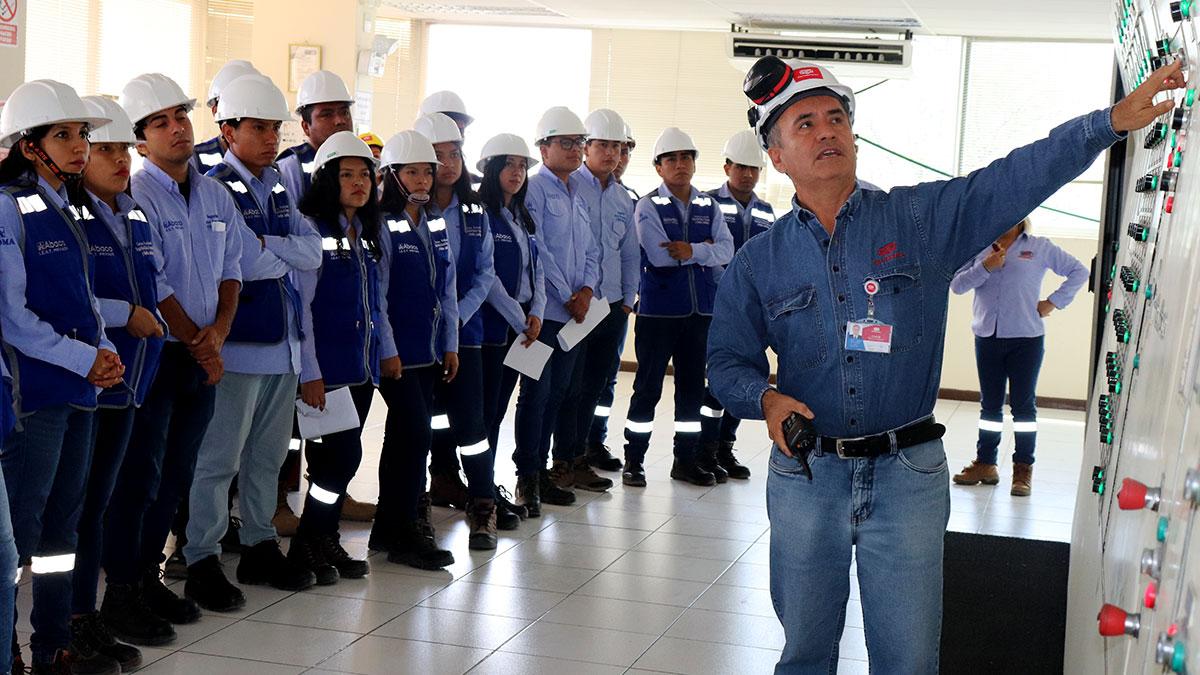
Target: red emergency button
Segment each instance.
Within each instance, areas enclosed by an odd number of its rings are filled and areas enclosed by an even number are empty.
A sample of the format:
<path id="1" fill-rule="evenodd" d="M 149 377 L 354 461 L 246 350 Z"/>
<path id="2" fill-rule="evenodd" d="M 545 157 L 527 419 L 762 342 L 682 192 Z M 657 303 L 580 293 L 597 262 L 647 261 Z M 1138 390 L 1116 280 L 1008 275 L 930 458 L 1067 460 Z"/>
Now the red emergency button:
<path id="1" fill-rule="evenodd" d="M 1167 213 L 1172 213 L 1174 200 L 1174 195 L 1170 195 L 1165 198 L 1164 211 Z"/>
<path id="2" fill-rule="evenodd" d="M 1143 601 L 1144 606 L 1149 609 L 1154 609 L 1155 607 L 1157 595 L 1157 587 L 1155 582 L 1151 581 L 1148 585 L 1144 594 Z"/>
<path id="3" fill-rule="evenodd" d="M 1125 478 L 1122 482 L 1122 486 L 1117 495 L 1119 506 L 1122 510 L 1137 510 L 1145 507 L 1148 489 L 1146 485 L 1136 480 L 1129 478 Z"/>
<path id="4" fill-rule="evenodd" d="M 1129 614 L 1117 606 L 1110 604 L 1105 604 L 1098 615 L 1099 625 L 1099 633 L 1105 637 L 1112 637 L 1126 635 L 1137 636 L 1140 629 L 1140 614 Z"/>
<path id="5" fill-rule="evenodd" d="M 1178 625 L 1173 623 L 1168 627 L 1167 631 L 1167 635 L 1172 638 L 1175 637 L 1178 631 Z"/>

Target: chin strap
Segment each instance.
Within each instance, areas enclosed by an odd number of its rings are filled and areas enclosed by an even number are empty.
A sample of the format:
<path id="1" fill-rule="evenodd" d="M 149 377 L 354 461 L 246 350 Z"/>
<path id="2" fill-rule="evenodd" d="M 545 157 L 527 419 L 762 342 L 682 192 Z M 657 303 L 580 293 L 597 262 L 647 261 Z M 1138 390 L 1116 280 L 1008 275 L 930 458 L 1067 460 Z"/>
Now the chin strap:
<path id="1" fill-rule="evenodd" d="M 42 162 L 55 178 L 67 185 L 69 189 L 79 184 L 82 179 L 82 173 L 68 173 L 63 171 L 53 160 L 37 142 L 27 139 L 23 139 L 23 141 L 32 154 Z"/>
<path id="2" fill-rule="evenodd" d="M 409 203 L 420 206 L 423 206 L 431 201 L 431 195 L 429 191 L 414 192 L 410 192 L 403 184 L 395 170 L 389 171 L 389 173 L 400 193 Z"/>

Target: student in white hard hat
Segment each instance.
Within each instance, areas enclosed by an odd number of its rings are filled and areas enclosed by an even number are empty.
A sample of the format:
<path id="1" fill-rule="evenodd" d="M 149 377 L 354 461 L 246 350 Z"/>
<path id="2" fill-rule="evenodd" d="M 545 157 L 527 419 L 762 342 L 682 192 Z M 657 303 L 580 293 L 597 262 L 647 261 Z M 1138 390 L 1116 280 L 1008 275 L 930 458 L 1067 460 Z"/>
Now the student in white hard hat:
<path id="1" fill-rule="evenodd" d="M 429 94 L 421 103 L 419 107 L 419 115 L 424 116 L 434 113 L 442 113 L 451 118 L 459 128 L 460 132 L 465 134 L 466 128 L 474 121 L 473 117 L 466 112 L 465 104 L 459 95 L 452 91 L 444 90 Z"/>
<path id="2" fill-rule="evenodd" d="M 105 324 L 105 333 L 127 366 L 124 383 L 101 392 L 95 420 L 95 441 L 78 528 L 79 539 L 72 581 L 72 630 L 80 639 L 119 663 L 122 671 L 132 670 L 142 663 L 140 650 L 114 641 L 96 607 L 106 509 L 132 432 L 135 409 L 141 405 L 156 374 L 164 340 L 164 324 L 158 314 L 158 278 L 161 273 L 148 217 L 127 192 L 129 182 L 130 150 L 136 142 L 131 121 L 117 102 L 99 95 L 82 99 L 96 115 L 111 118 L 112 122 L 91 133 L 89 158 L 83 173 L 83 184 L 89 199 L 82 220 L 95 267 L 94 290 Z"/>
<path id="3" fill-rule="evenodd" d="M 485 422 L 488 430 L 489 451 L 494 461 L 498 443 L 500 427 L 520 373 L 503 365 L 512 343 L 518 340 L 528 349 L 540 335 L 546 300 L 543 266 L 540 261 L 535 223 L 525 206 L 528 168 L 539 163 L 520 136 L 505 133 L 489 139 L 476 166 L 483 176 L 480 193 L 493 226 L 495 279 L 483 309 L 483 373 Z M 540 516 L 540 508 L 531 512 L 525 505 L 513 505 L 508 508 L 521 519 Z M 497 487 L 498 499 L 509 502 L 506 491 Z"/>
<path id="4" fill-rule="evenodd" d="M 310 184 L 317 149 L 335 132 L 353 130 L 353 97 L 344 81 L 336 74 L 322 69 L 310 75 L 303 80 L 297 94 L 295 112 L 301 117 L 301 125 L 306 141 L 283 150 L 276 159 L 288 190 L 297 199 L 301 199 Z"/>
<path id="5" fill-rule="evenodd" d="M 234 611 L 245 604 L 244 594 L 226 579 L 220 563 L 221 542 L 228 525 L 227 495 L 234 476 L 238 476 L 241 554 L 236 577 L 241 584 L 263 584 L 290 591 L 302 590 L 315 584 L 313 572 L 283 556 L 271 520 L 275 512 L 279 471 L 288 450 L 300 365 L 300 297 L 291 275 L 319 267 L 321 260 L 320 239 L 314 227 L 300 216 L 294 199 L 274 166 L 281 123 L 291 118 L 283 93 L 265 76 L 252 74 L 235 79 L 224 89 L 216 114 L 229 150 L 209 175 L 227 189 L 243 216 L 242 284 L 236 313 L 222 350 L 226 374 L 217 385 L 213 416 L 200 447 L 189 502 L 189 519 L 184 554 L 189 567 L 185 593 L 203 608 L 219 612 Z"/>
<path id="6" fill-rule="evenodd" d="M 431 215 L 429 208 L 438 159 L 430 141 L 415 130 L 405 130 L 388 139 L 380 158 L 385 167 L 381 205 L 383 256 L 381 271 L 382 301 L 389 320 L 402 374 L 398 379 L 382 378 L 379 389 L 388 406 L 379 470 L 379 505 L 369 542 L 371 549 L 387 552 L 389 561 L 422 569 L 440 569 L 454 563 L 453 554 L 437 547 L 431 520 L 431 506 L 425 491 L 426 464 L 430 448 L 433 390 L 437 380 L 454 381 L 458 366 L 458 314 L 454 259 L 450 249 L 444 220 Z"/>
<path id="7" fill-rule="evenodd" d="M 622 481 L 629 486 L 646 486 L 644 460 L 652 431 L 655 407 L 660 399 L 668 361 L 674 364 L 675 413 L 674 460 L 670 478 L 698 485 L 714 485 L 716 476 L 700 466 L 701 409 L 705 394 L 705 347 L 719 273 L 733 257 L 733 240 L 715 200 L 691 186 L 698 150 L 690 136 L 673 126 L 663 131 L 654 144 L 654 165 L 663 182 L 657 190 L 638 201 L 635 218 L 643 256 L 638 315 L 635 326 L 635 347 L 638 365 L 625 430 L 625 467 Z"/>
<path id="8" fill-rule="evenodd" d="M 12 92 L 0 114 L 0 145 L 11 149 L 0 165 L 0 327 L 3 333 L 4 358 L 12 375 L 19 427 L 5 442 L 0 458 L 17 552 L 22 560 L 28 560 L 34 576 L 31 647 L 35 672 L 67 671 L 69 667 L 106 674 L 120 672 L 115 660 L 75 641 L 70 629 L 71 575 L 75 561 L 79 507 L 85 491 L 86 472 L 79 470 L 90 462 L 97 390 L 120 384 L 125 369 L 113 344 L 105 338 L 102 314 L 93 293 L 87 237 L 81 219 L 88 200 L 80 179 L 89 154 L 88 134 L 111 120 L 90 110 L 69 86 L 48 79 L 25 83 Z M 14 580 L 17 569 L 8 546 L 3 557 L 5 579 Z M 12 616 L 12 604 L 1 609 Z"/>
<path id="9" fill-rule="evenodd" d="M 455 261 L 459 316 L 459 370 L 454 382 L 438 384 L 435 388 L 433 412 L 429 496 L 433 505 L 466 509 L 470 532 L 469 542 L 472 549 L 489 550 L 496 547 L 496 530 L 501 519 L 506 530 L 516 529 L 520 518 L 505 509 L 501 515 L 497 502 L 493 460 L 489 452 L 483 409 L 482 355 L 483 319 L 479 311 L 494 283 L 493 244 L 489 219 L 464 167 L 461 132 L 455 122 L 443 113 L 432 113 L 417 119 L 414 128 L 430 140 L 440 163 L 436 172 L 432 204 L 436 214 L 445 220 L 448 238 Z M 459 476 L 459 456 L 468 483 L 464 486 Z"/>
<path id="10" fill-rule="evenodd" d="M 723 150 L 726 181 L 722 186 L 707 193 L 717 201 L 733 239 L 735 253 L 750 238 L 767 230 L 775 221 L 773 207 L 756 195 L 754 191 L 765 164 L 763 152 L 752 130 L 742 130 L 728 139 Z M 728 413 L 709 391 L 702 409 L 703 445 L 701 449 L 702 467 L 715 474 L 719 482 L 724 482 L 724 478 L 749 479 L 750 469 L 738 462 L 733 452 L 740 420 Z"/>
<path id="11" fill-rule="evenodd" d="M 553 107 L 546 111 L 538 122 L 536 135 L 542 161 L 538 172 L 529 177 L 525 205 L 540 231 L 543 245 L 547 300 L 546 313 L 539 340 L 555 348 L 538 381 L 523 382 L 517 403 L 515 460 L 518 477 L 518 502 L 537 509 L 541 502 L 557 505 L 569 505 L 575 503 L 575 445 L 572 439 L 560 446 L 551 471 L 546 469 L 561 402 L 566 394 L 578 354 L 577 350 L 564 351 L 557 341 L 558 332 L 570 321 L 582 322 L 588 311 L 599 277 L 599 250 L 591 230 L 587 208 L 580 190 L 581 178 L 574 172 L 581 166 L 586 129 L 580 119 L 566 107 Z"/>
<path id="12" fill-rule="evenodd" d="M 158 279 L 159 312 L 169 329 L 154 382 L 134 417 L 134 426 L 108 507 L 107 522 L 120 525 L 105 528 L 102 566 L 106 573 L 106 590 L 100 610 L 108 628 L 120 639 L 139 645 L 162 645 L 176 638 L 171 623 L 187 624 L 199 619 L 199 608 L 192 600 L 181 598 L 163 584 L 160 566 L 171 522 L 189 490 L 199 446 L 212 415 L 215 386 L 224 373 L 221 349 L 236 309 L 240 284 L 244 221 L 228 192 L 221 184 L 200 174 L 193 165 L 193 131 L 188 114 L 195 102 L 171 79 L 158 73 L 138 76 L 124 86 L 120 103 L 134 125 L 134 134 L 146 156 L 141 170 L 131 178 L 131 193 L 147 217 L 164 271 Z"/>
<path id="13" fill-rule="evenodd" d="M 311 570 L 319 581 L 364 577 L 370 570 L 366 561 L 353 559 L 340 544 L 339 519 L 347 487 L 362 459 L 361 433 L 380 377 L 398 378 L 400 365 L 380 294 L 380 269 L 382 254 L 375 160 L 369 146 L 349 131 L 334 133 L 317 151 L 312 184 L 298 207 L 322 239 L 322 265 L 316 270 L 296 273 L 302 301 L 302 341 L 301 398 L 311 409 L 325 409 L 327 392 L 348 388 L 359 418 L 359 426 L 309 441 L 306 452 L 309 487 L 297 533 L 293 538 L 287 556 Z"/>
<path id="14" fill-rule="evenodd" d="M 225 63 L 213 78 L 210 84 L 206 104 L 212 115 L 216 115 L 220 94 L 224 87 L 241 76 L 260 73 L 248 60 L 234 59 Z M 196 168 L 202 173 L 206 173 L 222 161 L 224 155 L 228 148 L 219 130 L 217 135 L 206 141 L 196 144 L 194 150 L 194 159 Z"/>
<path id="15" fill-rule="evenodd" d="M 585 149 L 585 162 L 575 173 L 581 178 L 580 191 L 588 210 L 592 232 L 600 252 L 600 277 L 598 294 L 610 301 L 610 312 L 577 349 L 584 350 L 577 361 L 574 377 L 559 417 L 559 428 L 574 426 L 558 436 L 572 439 L 576 444 L 576 485 L 582 489 L 609 488 L 613 482 L 606 477 L 600 483 L 586 465 L 608 471 L 620 471 L 623 463 L 601 443 L 587 444 L 594 418 L 608 416 L 612 406 L 598 404 L 619 361 L 629 316 L 634 310 L 640 278 L 640 249 L 633 217 L 635 203 L 614 175 L 627 141 L 627 125 L 615 111 L 599 108 L 585 119 L 588 140 Z"/>

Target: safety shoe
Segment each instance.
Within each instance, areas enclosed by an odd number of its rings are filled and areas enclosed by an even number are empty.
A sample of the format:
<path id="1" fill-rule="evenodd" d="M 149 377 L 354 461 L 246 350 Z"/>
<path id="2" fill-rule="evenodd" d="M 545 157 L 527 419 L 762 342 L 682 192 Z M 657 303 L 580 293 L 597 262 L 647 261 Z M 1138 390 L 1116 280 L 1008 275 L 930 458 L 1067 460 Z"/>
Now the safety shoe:
<path id="1" fill-rule="evenodd" d="M 553 505 L 568 506 L 574 504 L 576 500 L 576 496 L 573 491 L 561 487 L 561 483 L 569 481 L 573 483 L 574 473 L 573 468 L 563 461 L 555 460 L 553 469 L 549 471 L 543 470 L 539 471 L 539 495 L 542 502 Z"/>
<path id="2" fill-rule="evenodd" d="M 152 612 L 145 604 L 140 584 L 122 584 L 108 583 L 100 611 L 108 629 L 123 641 L 142 646 L 163 646 L 176 640 L 176 633 L 171 623 Z"/>
<path id="3" fill-rule="evenodd" d="M 187 598 L 181 598 L 163 583 L 163 571 L 155 565 L 147 569 L 143 577 L 141 586 L 142 596 L 147 607 L 156 615 L 174 624 L 189 624 L 199 620 L 201 614 L 200 609 L 195 602 Z M 111 620 L 108 626 L 112 627 Z"/>
<path id="4" fill-rule="evenodd" d="M 324 550 L 313 536 L 299 534 L 291 540 L 287 555 L 287 559 L 297 566 L 311 572 L 317 585 L 326 586 L 336 584 L 339 579 L 339 570 L 326 559 Z"/>
<path id="5" fill-rule="evenodd" d="M 715 479 L 716 483 L 721 484 L 727 482 L 728 474 L 720 465 L 717 458 L 719 444 L 716 442 L 707 442 L 702 444 L 698 451 L 696 461 L 697 465 L 703 470 L 713 474 Z"/>
<path id="6" fill-rule="evenodd" d="M 741 480 L 750 478 L 751 472 L 749 468 L 739 463 L 734 454 L 734 442 L 731 441 L 721 442 L 718 452 L 717 457 L 718 464 L 727 472 L 729 478 L 737 479 Z"/>
<path id="7" fill-rule="evenodd" d="M 185 595 L 207 610 L 217 612 L 231 612 L 242 608 L 245 604 L 245 596 L 239 588 L 228 581 L 218 556 L 211 555 L 187 567 L 189 576 L 185 586 Z"/>
<path id="8" fill-rule="evenodd" d="M 95 655 L 91 658 L 81 655 L 70 654 L 67 650 L 59 649 L 50 663 L 34 663 L 30 672 L 35 675 L 120 675 L 120 666 L 116 661 Z"/>
<path id="9" fill-rule="evenodd" d="M 175 551 L 168 557 L 164 565 L 164 577 L 177 580 L 186 580 L 187 576 L 187 565 L 186 560 L 182 552 L 182 547 L 177 547 Z"/>
<path id="10" fill-rule="evenodd" d="M 461 510 L 465 510 L 469 503 L 470 499 L 467 487 L 463 482 L 459 473 L 456 471 L 452 473 L 431 474 L 428 493 L 430 501 L 433 505 Z"/>
<path id="11" fill-rule="evenodd" d="M 389 562 L 427 570 L 441 569 L 454 563 L 454 556 L 448 551 L 438 548 L 431 527 L 427 530 L 417 521 L 411 520 L 399 524 L 396 538 L 388 552 L 387 558 Z"/>
<path id="12" fill-rule="evenodd" d="M 277 501 L 277 509 L 272 519 L 272 523 L 279 537 L 290 537 L 295 535 L 298 530 L 300 519 L 293 511 L 287 499 L 287 493 L 286 488 L 282 484 L 279 489 Z"/>
<path id="13" fill-rule="evenodd" d="M 623 463 L 621 459 L 613 455 L 609 448 L 602 443 L 589 443 L 585 452 L 586 462 L 597 469 L 608 471 L 619 471 L 623 468 Z"/>
<path id="14" fill-rule="evenodd" d="M 1010 495 L 1023 497 L 1031 495 L 1031 487 L 1033 467 L 1031 464 L 1019 463 L 1014 463 L 1012 487 L 1011 486 Z"/>
<path id="15" fill-rule="evenodd" d="M 502 486 L 496 485 L 494 492 L 497 509 L 497 529 L 509 531 L 518 529 L 521 520 L 528 516 L 525 508 L 512 503 L 511 494 Z"/>
<path id="16" fill-rule="evenodd" d="M 673 463 L 670 475 L 672 479 L 686 482 L 700 486 L 711 486 L 716 484 L 716 477 L 710 472 L 704 470 L 694 460 L 683 460 L 676 458 Z"/>
<path id="17" fill-rule="evenodd" d="M 578 456 L 575 461 L 573 481 L 574 485 L 580 489 L 595 492 L 604 492 L 613 487 L 613 481 L 608 478 L 599 476 L 592 468 L 584 456 Z"/>
<path id="18" fill-rule="evenodd" d="M 377 510 L 377 505 L 359 501 L 347 494 L 343 501 L 341 513 L 341 519 L 358 522 L 370 522 L 374 520 Z"/>
<path id="19" fill-rule="evenodd" d="M 999 483 L 999 477 L 996 464 L 990 464 L 984 463 L 974 460 L 970 465 L 966 467 L 959 473 L 954 475 L 952 480 L 955 484 L 962 485 L 976 485 L 981 483 L 985 485 L 995 485 Z"/>
<path id="20" fill-rule="evenodd" d="M 317 582 L 313 573 L 291 561 L 281 552 L 278 541 L 269 539 L 247 548 L 242 554 L 237 569 L 237 578 L 239 583 L 253 585 L 269 585 L 280 590 L 291 591 L 300 591 L 310 588 Z"/>
<path id="21" fill-rule="evenodd" d="M 575 470 L 573 464 L 566 461 L 560 460 L 554 460 L 551 468 L 548 473 L 548 477 L 552 484 L 563 490 L 571 491 L 575 486 Z"/>
<path id="22" fill-rule="evenodd" d="M 540 486 L 541 482 L 539 475 L 518 476 L 516 491 L 517 504 L 526 509 L 527 517 L 532 518 L 537 518 L 541 516 Z"/>
<path id="23" fill-rule="evenodd" d="M 366 576 L 369 572 L 369 565 L 367 561 L 354 559 L 340 544 L 340 537 L 336 532 L 317 536 L 317 541 L 327 561 L 331 563 L 337 570 L 341 578 L 350 579 L 359 579 Z"/>
<path id="24" fill-rule="evenodd" d="M 636 487 L 645 487 L 647 484 L 644 468 L 642 463 L 625 460 L 622 476 L 622 483 L 627 486 Z"/>
<path id="25" fill-rule="evenodd" d="M 496 550 L 497 544 L 496 503 L 494 499 L 473 499 L 467 511 L 467 519 L 470 531 L 469 538 L 469 549 L 474 550 Z"/>
<path id="26" fill-rule="evenodd" d="M 107 628 L 98 611 L 70 619 L 70 641 L 67 651 L 73 672 L 96 672 L 77 670 L 76 663 L 82 662 L 94 665 L 105 659 L 116 662 L 120 672 L 129 672 L 141 666 L 143 660 L 141 652 L 136 647 L 118 642 Z M 99 658 L 87 658 L 87 654 L 92 654 Z"/>
<path id="27" fill-rule="evenodd" d="M 244 548 L 240 541 L 240 531 L 242 524 L 241 518 L 230 515 L 228 522 L 227 531 L 220 541 L 222 551 L 226 553 L 240 553 Z"/>

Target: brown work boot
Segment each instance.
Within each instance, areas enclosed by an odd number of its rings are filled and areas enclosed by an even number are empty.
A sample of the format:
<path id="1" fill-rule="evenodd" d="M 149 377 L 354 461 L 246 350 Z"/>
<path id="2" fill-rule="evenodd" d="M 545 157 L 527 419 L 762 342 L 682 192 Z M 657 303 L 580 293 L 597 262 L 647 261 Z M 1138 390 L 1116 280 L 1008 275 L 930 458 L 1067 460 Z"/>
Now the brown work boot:
<path id="1" fill-rule="evenodd" d="M 300 521 L 299 517 L 295 514 L 287 500 L 287 487 L 281 483 L 278 493 L 277 509 L 272 519 L 272 524 L 280 537 L 290 537 L 296 534 Z"/>
<path id="2" fill-rule="evenodd" d="M 431 474 L 428 492 L 429 498 L 433 505 L 461 510 L 467 509 L 470 499 L 468 491 L 459 474 L 456 470 L 452 473 L 440 474 Z"/>
<path id="3" fill-rule="evenodd" d="M 976 485 L 981 483 L 985 485 L 996 485 L 999 481 L 999 477 L 996 464 L 987 464 L 974 460 L 971 464 L 963 469 L 963 471 L 953 476 L 953 483 L 960 485 Z"/>
<path id="4" fill-rule="evenodd" d="M 575 459 L 573 482 L 577 488 L 589 491 L 598 492 L 604 492 L 613 486 L 613 481 L 608 478 L 599 476 L 592 468 L 589 464 L 585 456 L 581 455 Z"/>
<path id="5" fill-rule="evenodd" d="M 378 507 L 374 504 L 361 502 L 356 500 L 347 494 L 343 502 L 341 514 L 341 519 L 345 520 L 361 522 L 373 522 Z"/>
<path id="6" fill-rule="evenodd" d="M 467 512 L 467 519 L 470 531 L 469 538 L 469 549 L 474 550 L 495 550 L 497 545 L 496 505 L 495 500 L 481 498 L 472 500 Z"/>
<path id="7" fill-rule="evenodd" d="M 554 460 L 551 468 L 548 474 L 549 479 L 553 485 L 563 490 L 572 490 L 575 486 L 575 468 L 571 463 L 561 460 Z"/>
<path id="8" fill-rule="evenodd" d="M 1013 496 L 1025 497 L 1031 495 L 1031 487 L 1033 467 L 1031 464 L 1015 463 L 1013 471 L 1013 479 L 1010 494 Z"/>

